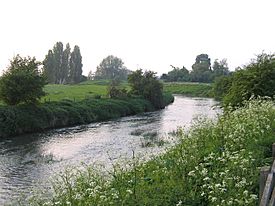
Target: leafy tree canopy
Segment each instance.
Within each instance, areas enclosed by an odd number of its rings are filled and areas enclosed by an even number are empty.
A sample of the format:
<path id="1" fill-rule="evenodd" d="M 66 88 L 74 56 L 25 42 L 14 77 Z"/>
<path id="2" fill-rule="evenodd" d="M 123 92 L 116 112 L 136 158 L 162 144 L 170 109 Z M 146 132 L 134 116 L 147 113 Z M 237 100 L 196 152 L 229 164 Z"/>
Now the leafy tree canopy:
<path id="1" fill-rule="evenodd" d="M 226 59 L 223 59 L 220 61 L 219 62 L 217 58 L 214 62 L 212 67 L 214 78 L 222 76 L 225 76 L 229 74 L 230 73 L 229 71 L 228 64 Z"/>
<path id="2" fill-rule="evenodd" d="M 43 68 L 45 75 L 46 76 L 49 83 L 57 84 L 74 83 L 78 83 L 83 80 L 82 75 L 82 57 L 80 52 L 80 48 L 76 45 L 73 50 L 72 52 L 69 44 L 68 42 L 65 49 L 63 49 L 63 43 L 61 42 L 57 42 L 54 46 L 52 50 L 49 50 L 43 62 L 44 67 Z"/>
<path id="3" fill-rule="evenodd" d="M 172 70 L 167 73 L 169 74 L 164 74 L 161 76 L 161 80 L 162 79 L 169 82 L 185 81 L 189 81 L 189 71 L 183 66 L 182 68 L 176 67 L 172 66 L 174 65 L 169 65 L 173 68 Z"/>
<path id="4" fill-rule="evenodd" d="M 275 54 L 270 55 L 265 53 L 258 55 L 256 59 L 252 60 L 251 63 L 245 66 L 234 73 L 231 79 L 231 82 L 227 82 L 226 84 L 231 86 L 224 95 L 222 101 L 225 106 L 231 105 L 234 106 L 241 106 L 243 101 L 247 100 L 253 96 L 263 96 L 261 97 L 267 96 L 273 98 L 275 94 Z"/>
<path id="5" fill-rule="evenodd" d="M 127 69 L 124 65 L 123 61 L 119 58 L 112 55 L 110 55 L 102 60 L 102 61 L 97 68 L 96 72 L 95 73 L 95 79 L 111 79 L 126 80 L 128 75 L 129 73 L 130 75 L 131 71 Z"/>
<path id="6" fill-rule="evenodd" d="M 31 58 L 32 57 L 23 58 L 18 55 L 10 61 L 10 65 L 3 75 L 0 79 L 0 98 L 7 104 L 11 105 L 15 105 L 21 103 L 36 103 L 38 99 L 45 95 L 43 88 L 46 83 L 45 78 L 39 70 L 40 62 L 36 61 L 35 57 Z"/>
<path id="7" fill-rule="evenodd" d="M 163 86 L 161 82 L 157 80 L 156 73 L 151 71 L 147 71 L 143 72 L 141 69 L 134 72 L 128 76 L 128 81 L 131 87 L 132 91 L 133 94 L 140 95 L 151 102 L 157 110 L 158 109 L 164 108 L 163 95 Z"/>
<path id="8" fill-rule="evenodd" d="M 211 60 L 208 56 L 207 54 L 201 54 L 197 56 L 195 62 L 192 66 L 192 70 L 190 74 L 191 81 L 198 82 L 211 82 L 212 80 Z"/>

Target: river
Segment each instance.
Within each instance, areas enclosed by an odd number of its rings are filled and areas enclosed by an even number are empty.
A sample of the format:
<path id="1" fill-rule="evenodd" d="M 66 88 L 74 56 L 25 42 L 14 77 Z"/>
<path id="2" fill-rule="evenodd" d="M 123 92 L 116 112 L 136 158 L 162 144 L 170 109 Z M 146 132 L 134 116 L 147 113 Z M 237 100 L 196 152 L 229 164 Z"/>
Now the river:
<path id="1" fill-rule="evenodd" d="M 7 205 L 22 195 L 28 195 L 33 188 L 40 184 L 45 184 L 52 177 L 60 172 L 64 171 L 67 166 L 77 166 L 83 163 L 90 164 L 95 162 L 109 167 L 112 163 L 121 159 L 131 157 L 134 150 L 139 157 L 144 157 L 162 152 L 169 144 L 172 140 L 169 133 L 174 131 L 181 126 L 188 127 L 194 119 L 203 116 L 214 118 L 219 111 L 212 108 L 217 103 L 213 99 L 205 98 L 193 98 L 176 95 L 174 103 L 159 111 L 121 118 L 110 121 L 90 124 L 83 126 L 74 127 L 54 130 L 42 133 L 25 135 L 7 139 L 0 140 L 0 205 Z M 160 144 L 164 146 L 159 147 Z"/>

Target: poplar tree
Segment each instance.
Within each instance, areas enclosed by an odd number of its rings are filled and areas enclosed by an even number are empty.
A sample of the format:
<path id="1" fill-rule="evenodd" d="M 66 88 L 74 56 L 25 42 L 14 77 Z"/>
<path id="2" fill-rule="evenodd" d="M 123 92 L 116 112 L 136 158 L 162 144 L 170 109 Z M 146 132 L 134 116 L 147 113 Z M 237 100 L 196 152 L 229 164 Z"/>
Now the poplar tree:
<path id="1" fill-rule="evenodd" d="M 70 82 L 69 75 L 69 65 L 70 61 L 71 51 L 69 43 L 67 43 L 65 50 L 63 52 L 61 66 L 60 76 L 60 80 L 62 84 Z"/>
<path id="2" fill-rule="evenodd" d="M 57 84 L 61 84 L 65 82 L 62 82 L 62 66 L 63 50 L 63 46 L 62 42 L 57 42 L 54 46 L 53 50 L 54 62 L 55 66 L 54 64 L 54 68 L 56 75 L 56 79 L 55 83 Z"/>
<path id="3" fill-rule="evenodd" d="M 43 66 L 44 73 L 46 77 L 48 82 L 54 84 L 77 83 L 79 83 L 82 79 L 82 57 L 81 55 L 79 46 L 75 45 L 73 52 L 71 52 L 71 48 L 68 42 L 64 51 L 62 42 L 57 42 L 54 46 L 52 50 L 49 50 L 43 62 L 44 68 Z"/>
<path id="4" fill-rule="evenodd" d="M 47 82 L 50 83 L 55 83 L 56 81 L 56 74 L 54 58 L 53 51 L 51 50 L 49 50 L 47 55 L 46 56 L 44 62 L 43 60 L 44 70 L 44 74 L 47 79 Z"/>
<path id="5" fill-rule="evenodd" d="M 76 45 L 74 48 L 73 52 L 71 53 L 70 64 L 70 71 L 69 78 L 72 83 L 79 83 L 81 81 L 82 77 L 82 65 L 83 67 L 82 61 L 82 57 L 81 55 L 79 46 Z"/>

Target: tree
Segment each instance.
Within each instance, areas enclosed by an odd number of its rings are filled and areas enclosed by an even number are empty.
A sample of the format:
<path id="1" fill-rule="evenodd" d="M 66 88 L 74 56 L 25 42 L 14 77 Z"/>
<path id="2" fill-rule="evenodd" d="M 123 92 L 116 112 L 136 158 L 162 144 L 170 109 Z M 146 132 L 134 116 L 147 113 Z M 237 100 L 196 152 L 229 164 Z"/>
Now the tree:
<path id="1" fill-rule="evenodd" d="M 124 65 L 123 61 L 119 58 L 112 55 L 111 55 L 102 60 L 95 73 L 95 79 L 113 79 L 126 80 L 128 75 L 130 72 Z"/>
<path id="2" fill-rule="evenodd" d="M 164 108 L 163 95 L 163 86 L 161 82 L 157 80 L 156 73 L 155 73 L 151 71 L 146 71 L 143 73 L 141 69 L 134 72 L 128 76 L 128 81 L 131 87 L 132 93 L 134 94 L 143 96 L 144 98 L 148 100 L 153 104 L 156 109 L 159 109 Z"/>
<path id="3" fill-rule="evenodd" d="M 69 78 L 72 83 L 77 83 L 81 82 L 82 78 L 82 65 L 83 67 L 82 61 L 82 57 L 80 52 L 80 48 L 76 45 L 74 48 L 73 52 L 71 54 L 70 65 L 70 69 L 69 74 L 70 72 Z"/>
<path id="4" fill-rule="evenodd" d="M 94 74 L 91 69 L 88 73 L 87 79 L 89 80 L 93 80 L 94 78 Z"/>
<path id="5" fill-rule="evenodd" d="M 56 78 L 57 74 L 56 76 L 55 64 L 53 52 L 52 50 L 49 50 L 47 55 L 46 56 L 44 62 L 43 60 L 44 69 L 43 67 L 45 77 L 46 77 L 48 82 L 51 83 L 56 83 Z"/>
<path id="6" fill-rule="evenodd" d="M 62 54 L 61 70 L 60 72 L 61 74 L 60 79 L 61 77 L 60 82 L 63 84 L 69 82 L 70 82 L 69 73 L 70 67 L 71 51 L 69 43 L 67 43 L 66 47 Z"/>
<path id="7" fill-rule="evenodd" d="M 224 97 L 222 101 L 225 106 L 231 105 L 234 106 L 242 106 L 242 102 L 249 99 L 252 96 L 257 96 L 274 98 L 275 92 L 275 54 L 269 55 L 265 53 L 258 55 L 256 59 L 252 60 L 249 64 L 240 69 L 233 74 L 232 84 Z"/>
<path id="8" fill-rule="evenodd" d="M 83 80 L 82 75 L 82 57 L 80 52 L 80 48 L 76 45 L 72 53 L 71 50 L 69 43 L 68 42 L 64 51 L 63 50 L 63 43 L 61 42 L 57 42 L 54 46 L 52 50 L 49 50 L 48 54 L 47 54 L 43 63 L 44 66 L 43 69 L 49 83 L 58 84 L 73 83 L 77 83 Z"/>
<path id="9" fill-rule="evenodd" d="M 120 88 L 120 81 L 116 79 L 113 80 L 112 79 L 109 85 L 107 91 L 108 89 L 108 94 L 110 98 L 119 98 L 126 97 L 127 95 L 127 90 L 124 88 Z"/>
<path id="10" fill-rule="evenodd" d="M 216 59 L 213 64 L 212 68 L 213 72 L 213 79 L 215 79 L 217 77 L 229 75 L 229 70 L 228 66 L 227 61 L 226 59 L 222 59 L 221 61 L 218 61 L 218 59 Z"/>
<path id="11" fill-rule="evenodd" d="M 66 79 L 62 74 L 62 67 L 63 51 L 63 46 L 62 42 L 58 42 L 54 45 L 53 49 L 54 65 L 54 69 L 56 77 L 56 79 L 55 83 L 57 84 L 61 84 L 66 83 L 61 80 Z"/>
<path id="12" fill-rule="evenodd" d="M 23 58 L 18 55 L 10 61 L 10 65 L 4 73 L 0 80 L 0 98 L 7 104 L 12 105 L 16 105 L 20 103 L 37 103 L 38 99 L 45 95 L 43 88 L 45 86 L 46 82 L 45 78 L 39 70 L 40 62 L 36 61 L 35 57 L 31 58 L 29 57 Z"/>
<path id="13" fill-rule="evenodd" d="M 135 95 L 143 95 L 144 86 L 143 83 L 143 73 L 142 69 L 138 69 L 140 70 L 137 70 L 128 76 L 128 83 L 130 84 L 131 88 L 131 92 Z"/>
<path id="14" fill-rule="evenodd" d="M 191 81 L 198 82 L 211 82 L 212 80 L 211 60 L 208 56 L 207 54 L 201 54 L 197 56 L 196 59 L 195 63 L 192 66 L 192 70 L 190 74 Z"/>
<path id="15" fill-rule="evenodd" d="M 170 71 L 169 71 L 167 75 L 167 81 L 173 82 L 182 81 L 188 81 L 189 79 L 189 72 L 184 66 L 180 69 L 179 67 L 174 67 L 173 65 L 169 65 L 174 69 Z"/>

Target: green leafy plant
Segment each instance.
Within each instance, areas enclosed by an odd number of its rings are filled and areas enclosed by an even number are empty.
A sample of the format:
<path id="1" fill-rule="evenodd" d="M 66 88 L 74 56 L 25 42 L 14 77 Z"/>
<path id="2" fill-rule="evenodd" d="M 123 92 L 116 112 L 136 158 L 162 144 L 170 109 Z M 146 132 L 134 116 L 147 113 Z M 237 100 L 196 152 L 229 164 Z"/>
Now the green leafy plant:
<path id="1" fill-rule="evenodd" d="M 41 72 L 39 71 L 39 67 L 40 63 L 34 58 L 26 57 L 28 58 L 23 58 L 18 55 L 11 60 L 9 68 L 5 71 L 3 75 L 0 79 L 0 97 L 6 104 L 11 105 L 16 105 L 20 103 L 37 103 L 38 99 L 45 95 L 43 88 L 46 83 L 45 79 Z"/>

